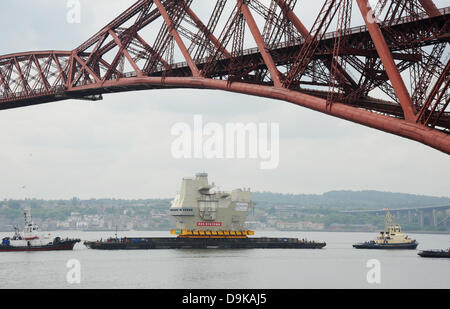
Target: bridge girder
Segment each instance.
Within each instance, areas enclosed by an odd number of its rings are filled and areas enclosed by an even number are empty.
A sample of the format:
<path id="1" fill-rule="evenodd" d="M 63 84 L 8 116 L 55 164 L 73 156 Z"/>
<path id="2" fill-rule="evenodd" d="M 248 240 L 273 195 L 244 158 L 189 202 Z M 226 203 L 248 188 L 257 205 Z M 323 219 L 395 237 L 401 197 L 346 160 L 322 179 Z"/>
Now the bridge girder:
<path id="1" fill-rule="evenodd" d="M 352 1 L 326 0 L 312 27 L 309 31 L 295 13 L 296 0 L 271 0 L 269 7 L 257 0 L 217 0 L 209 20 L 202 20 L 190 5 L 196 0 L 139 0 L 90 39 L 71 51 L 29 52 L 0 56 L 0 110 L 71 99 L 101 99 L 101 94 L 150 89 L 196 88 L 201 89 L 215 89 L 282 100 L 380 130 L 417 141 L 450 154 L 450 120 L 449 101 L 450 65 L 444 54 L 449 46 L 450 8 L 438 9 L 431 0 L 410 0 L 394 1 L 389 5 L 387 0 L 380 1 L 374 9 L 367 5 L 367 1 L 356 0 L 367 25 L 350 28 Z M 155 24 L 161 27 L 153 43 L 143 35 L 143 29 Z M 244 49 L 244 43 L 250 40 L 254 42 L 255 48 Z M 174 60 L 175 48 L 182 56 L 181 63 Z M 384 93 L 387 99 L 374 98 L 372 93 Z M 224 14 L 226 5 L 231 6 L 231 15 Z M 328 32 L 334 20 L 336 24 L 336 31 Z M 264 20 L 264 25 L 257 23 L 256 15 Z M 407 73 L 411 76 L 409 85 L 404 81 Z M 220 20 L 224 22 L 223 29 L 217 29 Z M 383 21 L 375 19 L 384 15 Z"/>

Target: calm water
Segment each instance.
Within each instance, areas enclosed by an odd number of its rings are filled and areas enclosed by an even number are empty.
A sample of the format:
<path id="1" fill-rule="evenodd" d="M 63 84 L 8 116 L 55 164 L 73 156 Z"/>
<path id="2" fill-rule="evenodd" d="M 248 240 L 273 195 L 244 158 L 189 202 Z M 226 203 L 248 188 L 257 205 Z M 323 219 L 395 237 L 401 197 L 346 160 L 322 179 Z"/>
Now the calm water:
<path id="1" fill-rule="evenodd" d="M 80 243 L 75 246 L 74 251 L 60 252 L 44 252 L 0 253 L 0 288 L 189 288 L 275 288 L 414 288 L 450 288 L 450 259 L 421 259 L 414 250 L 399 251 L 369 250 L 358 250 L 351 248 L 354 242 L 369 240 L 375 237 L 375 233 L 279 232 L 258 232 L 257 236 L 297 237 L 328 242 L 326 249 L 316 250 L 158 250 L 132 251 L 113 251 L 109 252 L 90 250 Z M 445 248 L 450 245 L 450 235 L 411 235 L 420 242 L 419 249 Z M 65 265 L 69 259 L 78 259 L 81 265 L 81 284 L 67 284 L 66 276 L 69 269 Z M 378 259 L 381 263 L 381 284 L 368 284 L 366 278 L 369 269 L 365 266 L 369 259 Z M 60 232 L 52 234 L 67 237 L 76 237 L 85 240 L 95 240 L 111 236 L 115 233 L 91 232 Z M 167 232 L 120 232 L 118 237 L 129 236 L 167 236 Z M 0 233 L 1 238 L 12 234 Z"/>

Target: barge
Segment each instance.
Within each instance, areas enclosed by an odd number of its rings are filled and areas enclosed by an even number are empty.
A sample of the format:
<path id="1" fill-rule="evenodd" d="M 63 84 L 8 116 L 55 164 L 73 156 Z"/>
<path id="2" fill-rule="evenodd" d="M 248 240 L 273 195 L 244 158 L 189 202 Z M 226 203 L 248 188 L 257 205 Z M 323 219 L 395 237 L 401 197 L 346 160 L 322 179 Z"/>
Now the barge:
<path id="1" fill-rule="evenodd" d="M 304 241 L 294 238 L 189 238 L 167 237 L 165 238 L 133 238 L 111 239 L 105 241 L 89 242 L 84 243 L 88 248 L 102 250 L 133 250 L 156 249 L 320 249 L 326 246 L 326 243 L 310 242 Z"/>
<path id="2" fill-rule="evenodd" d="M 425 258 L 450 258 L 450 246 L 448 249 L 444 250 L 424 250 L 419 252 L 418 255 Z"/>

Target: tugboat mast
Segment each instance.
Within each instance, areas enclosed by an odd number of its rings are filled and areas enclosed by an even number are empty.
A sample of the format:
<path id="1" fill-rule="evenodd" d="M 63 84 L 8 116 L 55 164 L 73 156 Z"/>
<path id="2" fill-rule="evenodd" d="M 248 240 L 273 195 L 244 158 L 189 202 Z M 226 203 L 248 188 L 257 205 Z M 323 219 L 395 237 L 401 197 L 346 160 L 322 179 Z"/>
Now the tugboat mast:
<path id="1" fill-rule="evenodd" d="M 393 219 L 391 214 L 388 208 L 387 211 L 385 219 L 385 232 L 388 233 L 389 233 L 390 230 L 393 225 L 394 227 Z"/>
<path id="2" fill-rule="evenodd" d="M 24 210 L 24 216 L 25 226 L 24 228 L 25 238 L 34 239 L 40 238 L 37 235 L 39 228 L 32 220 L 31 211 L 32 210 L 28 208 Z"/>

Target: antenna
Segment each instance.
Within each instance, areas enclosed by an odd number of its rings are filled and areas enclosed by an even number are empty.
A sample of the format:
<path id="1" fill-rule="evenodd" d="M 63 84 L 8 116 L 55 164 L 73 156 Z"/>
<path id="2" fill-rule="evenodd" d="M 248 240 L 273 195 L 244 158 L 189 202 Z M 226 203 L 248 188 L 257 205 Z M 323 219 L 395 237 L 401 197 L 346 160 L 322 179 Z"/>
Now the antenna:
<path id="1" fill-rule="evenodd" d="M 390 227 L 393 226 L 393 219 L 391 214 L 389 210 L 388 209 L 386 214 L 385 221 L 385 231 L 388 232 L 389 232 Z"/>

